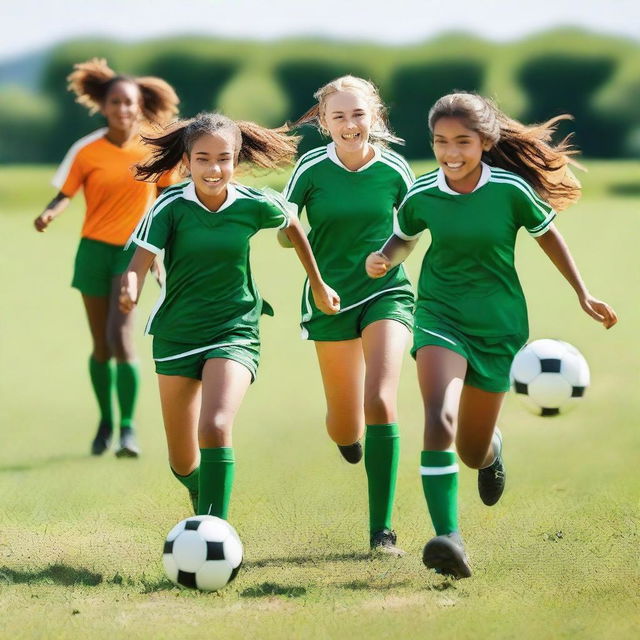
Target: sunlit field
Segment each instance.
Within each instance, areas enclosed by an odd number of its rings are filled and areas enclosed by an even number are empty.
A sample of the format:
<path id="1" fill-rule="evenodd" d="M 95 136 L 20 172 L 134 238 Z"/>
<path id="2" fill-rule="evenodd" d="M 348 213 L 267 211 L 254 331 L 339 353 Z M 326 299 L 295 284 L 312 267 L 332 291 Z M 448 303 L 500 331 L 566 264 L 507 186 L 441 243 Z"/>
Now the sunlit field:
<path id="1" fill-rule="evenodd" d="M 36 234 L 31 222 L 53 195 L 51 167 L 4 167 L 0 173 L 0 210 L 2 301 L 0 333 L 2 428 L 0 455 L 0 637 L 5 638 L 424 638 L 632 638 L 639 629 L 640 370 L 638 225 L 640 210 L 640 164 L 590 162 L 583 177 L 584 199 L 557 220 L 591 291 L 615 307 L 621 322 L 608 333 L 581 311 L 575 295 L 531 238 L 521 232 L 517 264 L 529 305 L 532 338 L 560 338 L 578 346 L 590 364 L 593 382 L 580 407 L 566 416 L 542 419 L 526 412 L 514 397 L 508 396 L 501 418 L 509 486 L 498 506 L 486 508 L 477 496 L 476 473 L 463 468 L 460 475 L 460 520 L 474 574 L 470 580 L 450 581 L 426 570 L 420 561 L 423 544 L 433 535 L 418 475 L 423 415 L 412 359 L 405 359 L 399 399 L 402 448 L 394 524 L 405 558 L 369 558 L 365 467 L 348 465 L 325 434 L 323 393 L 312 344 L 299 339 L 298 314 L 303 272 L 293 252 L 278 248 L 274 231 L 264 231 L 253 240 L 253 272 L 263 295 L 275 307 L 276 317 L 262 320 L 262 365 L 237 419 L 234 433 L 237 467 L 229 518 L 245 544 L 245 562 L 236 580 L 224 592 L 210 594 L 178 590 L 165 578 L 161 561 L 163 537 L 176 522 L 190 514 L 187 492 L 170 476 L 149 338 L 142 336 L 144 321 L 159 291 L 153 280 L 147 281 L 138 315 L 138 347 L 144 375 L 137 421 L 143 456 L 136 460 L 88 455 L 98 418 L 86 370 L 91 345 L 80 297 L 69 285 L 83 210 L 81 195 L 45 234 Z M 244 177 L 249 184 L 283 186 L 284 174 Z M 415 283 L 420 261 L 429 242 L 425 237 L 408 263 Z M 418 174 L 434 166 L 426 161 L 413 166 Z"/>

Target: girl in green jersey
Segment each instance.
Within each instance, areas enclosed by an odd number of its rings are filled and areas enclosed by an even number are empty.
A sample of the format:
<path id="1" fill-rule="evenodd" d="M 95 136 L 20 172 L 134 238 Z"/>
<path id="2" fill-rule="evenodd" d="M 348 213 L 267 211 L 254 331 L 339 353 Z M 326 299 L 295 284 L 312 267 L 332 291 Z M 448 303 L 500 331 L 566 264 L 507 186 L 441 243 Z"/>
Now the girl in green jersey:
<path id="1" fill-rule="evenodd" d="M 281 199 L 233 182 L 234 171 L 240 160 L 269 169 L 292 161 L 296 147 L 296 138 L 246 122 L 235 122 L 218 114 L 201 114 L 192 120 L 178 122 L 161 137 L 145 139 L 156 150 L 153 159 L 138 168 L 138 177 L 151 180 L 183 161 L 190 174 L 190 180 L 167 189 L 139 224 L 131 239 L 138 246 L 127 271 L 122 276 L 120 306 L 125 313 L 135 308 L 147 270 L 156 255 L 163 251 L 167 282 L 146 329 L 154 335 L 153 354 L 158 375 L 162 410 L 172 472 L 189 490 L 196 512 L 226 518 L 234 474 L 232 424 L 243 398 L 256 373 L 259 351 L 258 321 L 260 314 L 271 310 L 260 297 L 250 272 L 249 241 L 261 228 L 282 228 L 294 246 L 309 278 L 315 302 L 327 315 L 339 310 L 339 297 L 323 282 L 306 237 L 297 220 L 289 216 Z"/>
<path id="2" fill-rule="evenodd" d="M 403 355 L 410 333 L 413 304 L 412 288 L 402 266 L 391 270 L 376 282 L 368 278 L 363 267 L 364 258 L 388 237 L 393 227 L 393 215 L 413 181 L 413 173 L 403 158 L 386 147 L 386 142 L 401 142 L 391 134 L 386 123 L 385 108 L 374 85 L 362 79 L 346 75 L 331 82 L 316 92 L 317 105 L 293 125 L 316 124 L 331 140 L 330 144 L 310 151 L 300 158 L 285 189 L 284 195 L 301 213 L 304 208 L 311 229 L 308 237 L 323 275 L 341 297 L 341 312 L 334 316 L 327 316 L 315 308 L 305 285 L 302 304 L 302 336 L 314 341 L 323 381 L 327 405 L 326 427 L 330 436 L 348 463 L 358 463 L 362 457 L 361 437 L 366 433 L 364 457 L 368 483 L 370 548 L 396 556 L 403 553 L 397 546 L 391 520 L 399 455 L 399 431 L 397 421 L 397 390 Z"/>
<path id="3" fill-rule="evenodd" d="M 569 116 L 560 116 L 540 125 L 526 126 L 505 116 L 492 102 L 475 94 L 455 93 L 439 99 L 428 114 L 434 152 L 440 168 L 417 179 L 398 211 L 394 232 L 380 251 L 370 254 L 365 267 L 371 278 L 380 278 L 406 258 L 423 230 L 429 229 L 432 242 L 422 264 L 414 324 L 414 353 L 425 410 L 424 449 L 421 455 L 421 472 L 424 492 L 436 534 L 424 547 L 423 563 L 439 572 L 460 578 L 472 575 L 457 527 L 457 464 L 452 444 L 465 465 L 478 470 L 478 486 L 481 499 L 488 505 L 496 504 L 504 490 L 505 480 L 501 436 L 495 425 L 509 382 L 509 371 L 513 357 L 529 337 L 526 304 L 514 265 L 514 246 L 518 228 L 525 227 L 576 292 L 582 310 L 609 329 L 618 320 L 614 311 L 605 303 L 594 298 L 587 289 L 564 240 L 552 222 L 556 213 L 578 199 L 581 188 L 568 169 L 572 153 L 565 141 L 554 147 L 550 141 L 557 122 Z"/>

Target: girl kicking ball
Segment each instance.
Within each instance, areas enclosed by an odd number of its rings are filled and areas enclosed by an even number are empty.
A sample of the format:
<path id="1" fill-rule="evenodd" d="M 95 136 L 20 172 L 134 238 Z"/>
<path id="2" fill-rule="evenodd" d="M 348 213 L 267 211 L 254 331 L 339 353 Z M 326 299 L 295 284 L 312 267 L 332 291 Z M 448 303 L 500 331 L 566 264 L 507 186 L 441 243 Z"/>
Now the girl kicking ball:
<path id="1" fill-rule="evenodd" d="M 465 465 L 478 470 L 478 486 L 481 499 L 487 506 L 497 503 L 505 487 L 505 473 L 502 457 L 502 439 L 495 425 L 509 382 L 509 371 L 513 357 L 529 337 L 526 304 L 514 265 L 514 248 L 517 231 L 523 226 L 536 241 L 574 290 L 584 311 L 608 329 L 617 322 L 615 311 L 589 293 L 563 239 L 553 223 L 556 213 L 578 199 L 581 188 L 568 170 L 571 152 L 564 142 L 554 147 L 550 141 L 556 124 L 569 116 L 560 116 L 540 125 L 526 126 L 506 116 L 490 101 L 476 94 L 456 93 L 441 97 L 430 111 L 428 121 L 439 168 L 417 179 L 399 209 L 393 234 L 380 250 L 369 255 L 365 267 L 372 278 L 383 277 L 406 258 L 422 232 L 428 228 L 432 241 L 422 263 L 415 316 L 413 349 L 425 411 L 424 443 L 421 458 L 422 485 L 436 536 L 427 542 L 423 552 L 423 564 L 439 572 L 460 578 L 472 575 L 458 528 L 457 501 L 458 465 L 452 444 Z"/>
<path id="2" fill-rule="evenodd" d="M 197 514 L 209 514 L 226 519 L 234 475 L 233 422 L 245 394 L 257 371 L 260 345 L 258 322 L 261 313 L 273 313 L 261 298 L 252 277 L 249 258 L 249 239 L 263 228 L 282 228 L 295 248 L 308 276 L 315 304 L 323 313 L 332 314 L 339 310 L 339 297 L 323 282 L 303 230 L 295 217 L 290 217 L 279 195 L 274 197 L 234 182 L 234 171 L 240 161 L 271 169 L 293 160 L 297 139 L 249 122 L 236 122 L 218 114 L 205 114 L 178 123 L 160 137 L 145 139 L 156 150 L 153 159 L 137 168 L 139 178 L 153 179 L 184 161 L 191 179 L 167 189 L 140 223 L 131 238 L 137 247 L 130 265 L 122 277 L 120 303 L 123 314 L 135 308 L 146 274 L 156 255 L 163 251 L 167 281 L 146 328 L 154 337 L 153 348 L 171 469 L 189 491 Z"/>

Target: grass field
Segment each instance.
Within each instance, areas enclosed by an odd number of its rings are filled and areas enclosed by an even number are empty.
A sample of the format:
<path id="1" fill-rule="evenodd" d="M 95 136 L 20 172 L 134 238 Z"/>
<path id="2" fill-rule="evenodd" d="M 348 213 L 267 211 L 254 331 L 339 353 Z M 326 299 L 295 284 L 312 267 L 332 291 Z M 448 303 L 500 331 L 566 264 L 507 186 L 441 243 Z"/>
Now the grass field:
<path id="1" fill-rule="evenodd" d="M 399 402 L 403 438 L 395 523 L 406 558 L 369 559 L 364 467 L 345 464 L 325 434 L 323 396 L 312 344 L 299 340 L 297 324 L 302 272 L 292 252 L 278 249 L 272 231 L 256 236 L 253 251 L 254 272 L 263 294 L 276 308 L 276 317 L 264 319 L 262 367 L 236 421 L 234 444 L 238 463 L 230 516 L 245 544 L 245 564 L 235 583 L 218 595 L 174 589 L 162 573 L 161 550 L 164 537 L 174 523 L 189 514 L 186 491 L 170 476 L 148 338 L 142 336 L 143 321 L 158 291 L 150 280 L 143 295 L 138 323 L 143 383 L 138 419 L 143 456 L 137 461 L 87 455 L 97 418 L 86 369 L 91 344 L 78 292 L 68 287 L 82 213 L 81 196 L 44 236 L 35 233 L 31 223 L 52 195 L 50 167 L 4 167 L 0 175 L 0 233 L 5 243 L 0 258 L 2 285 L 0 395 L 2 399 L 2 443 L 0 457 L 0 638 L 500 638 L 529 639 L 637 637 L 640 626 L 639 593 L 640 379 L 638 221 L 640 198 L 638 163 L 589 163 L 583 201 L 558 222 L 593 293 L 615 306 L 621 322 L 608 333 L 582 313 L 572 292 L 527 234 L 519 238 L 519 269 L 530 307 L 531 338 L 558 337 L 579 346 L 592 367 L 592 384 L 581 407 L 563 418 L 541 419 L 528 414 L 509 396 L 501 417 L 509 484 L 503 500 L 494 508 L 483 507 L 476 493 L 476 473 L 465 469 L 460 474 L 461 523 L 475 577 L 454 583 L 427 571 L 420 562 L 421 547 L 432 534 L 418 476 L 422 413 L 412 360 L 405 360 Z M 408 265 L 414 278 L 426 245 L 424 239 Z M 269 179 L 276 188 L 285 180 L 281 174 Z"/>

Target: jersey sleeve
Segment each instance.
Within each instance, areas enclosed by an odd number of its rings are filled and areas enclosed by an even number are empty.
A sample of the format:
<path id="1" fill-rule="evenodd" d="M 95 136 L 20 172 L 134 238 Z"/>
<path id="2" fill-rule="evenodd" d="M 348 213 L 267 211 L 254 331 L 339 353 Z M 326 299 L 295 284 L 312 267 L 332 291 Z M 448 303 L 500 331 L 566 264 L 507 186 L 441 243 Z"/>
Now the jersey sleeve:
<path id="1" fill-rule="evenodd" d="M 527 184 L 523 183 L 517 185 L 516 198 L 516 212 L 518 225 L 524 227 L 532 237 L 537 237 L 542 235 L 548 231 L 553 220 L 556 216 L 556 213 L 552 207 L 538 196 L 538 194 Z"/>
<path id="2" fill-rule="evenodd" d="M 141 247 L 157 255 L 165 248 L 170 237 L 173 227 L 173 220 L 172 209 L 165 200 L 159 199 L 151 208 L 145 216 L 141 219 L 127 244 L 128 247 L 132 242 Z"/>
<path id="3" fill-rule="evenodd" d="M 264 229 L 271 228 L 283 229 L 289 226 L 291 218 L 296 216 L 297 211 L 291 203 L 285 200 L 281 194 L 272 189 L 268 188 L 263 190 L 264 200 L 262 201 L 260 227 Z"/>
<path id="4" fill-rule="evenodd" d="M 398 193 L 394 205 L 397 210 L 405 198 L 408 191 L 415 181 L 415 175 L 406 161 L 402 157 L 402 170 L 399 174 L 398 183 Z"/>
<path id="5" fill-rule="evenodd" d="M 306 204 L 310 186 L 308 167 L 304 163 L 304 156 L 297 163 L 288 182 L 285 187 L 282 194 L 284 200 L 296 206 L 294 215 L 299 217 L 300 213 Z"/>
<path id="6" fill-rule="evenodd" d="M 73 197 L 85 181 L 86 175 L 86 171 L 81 154 L 76 154 L 68 165 L 65 168 L 65 160 L 59 167 L 52 181 L 53 185 L 66 196 Z"/>
<path id="7" fill-rule="evenodd" d="M 414 240 L 420 236 L 423 231 L 427 228 L 426 222 L 420 217 L 419 212 L 416 206 L 416 197 L 411 195 L 404 200 L 399 209 L 394 215 L 394 226 L 393 231 L 395 235 L 406 241 Z"/>

